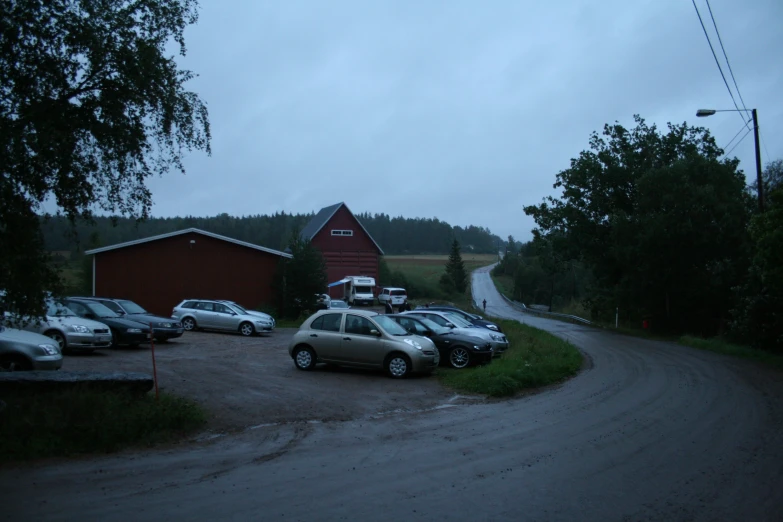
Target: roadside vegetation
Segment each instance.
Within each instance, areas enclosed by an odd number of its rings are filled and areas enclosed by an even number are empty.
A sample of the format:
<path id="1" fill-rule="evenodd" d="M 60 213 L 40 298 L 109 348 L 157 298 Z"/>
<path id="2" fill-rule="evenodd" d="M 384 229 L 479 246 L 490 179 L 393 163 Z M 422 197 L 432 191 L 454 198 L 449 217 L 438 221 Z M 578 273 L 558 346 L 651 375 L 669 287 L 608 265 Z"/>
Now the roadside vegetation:
<path id="1" fill-rule="evenodd" d="M 459 370 L 439 368 L 436 373 L 443 384 L 462 392 L 483 394 L 493 397 L 510 396 L 522 391 L 557 383 L 576 374 L 582 366 L 582 355 L 572 344 L 549 333 L 514 321 L 493 319 L 499 324 L 508 338 L 511 346 L 502 356 L 488 365 Z"/>
<path id="2" fill-rule="evenodd" d="M 753 360 L 779 370 L 783 370 L 783 355 L 776 354 L 746 346 L 731 343 L 723 339 L 717 338 L 707 339 L 691 336 L 683 336 L 678 339 L 678 343 L 698 349 L 706 350 L 721 354 Z"/>
<path id="3" fill-rule="evenodd" d="M 152 394 L 136 397 L 126 393 L 79 389 L 65 391 L 7 395 L 3 397 L 6 407 L 0 414 L 0 462 L 8 462 L 67 456 L 115 452 L 130 447 L 148 447 L 156 444 L 174 441 L 202 427 L 206 421 L 206 412 L 193 401 L 163 393 L 157 400 Z"/>

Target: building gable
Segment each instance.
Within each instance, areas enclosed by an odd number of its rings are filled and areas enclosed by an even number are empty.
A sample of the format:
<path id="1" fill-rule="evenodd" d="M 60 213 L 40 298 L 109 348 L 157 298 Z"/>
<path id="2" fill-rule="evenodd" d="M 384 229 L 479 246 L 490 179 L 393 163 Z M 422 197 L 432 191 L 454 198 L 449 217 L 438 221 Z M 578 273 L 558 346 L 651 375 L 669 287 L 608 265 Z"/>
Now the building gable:
<path id="1" fill-rule="evenodd" d="M 311 241 L 323 251 L 336 250 L 376 250 L 378 254 L 384 255 L 383 251 L 367 230 L 343 202 L 321 209 L 302 230 L 301 237 Z"/>

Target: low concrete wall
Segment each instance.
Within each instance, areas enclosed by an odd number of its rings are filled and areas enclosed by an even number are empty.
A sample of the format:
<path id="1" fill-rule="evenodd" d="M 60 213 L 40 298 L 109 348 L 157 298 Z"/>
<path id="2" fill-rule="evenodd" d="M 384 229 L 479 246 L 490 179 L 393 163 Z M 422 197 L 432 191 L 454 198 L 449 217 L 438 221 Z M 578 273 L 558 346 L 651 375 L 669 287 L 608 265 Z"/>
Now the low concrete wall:
<path id="1" fill-rule="evenodd" d="M 105 391 L 126 391 L 133 394 L 142 395 L 150 391 L 154 385 L 152 376 L 148 374 L 127 372 L 112 372 L 108 373 L 88 372 L 38 371 L 28 372 L 0 372 L 0 395 L 10 393 L 20 393 L 67 390 L 78 388 L 86 388 Z"/>

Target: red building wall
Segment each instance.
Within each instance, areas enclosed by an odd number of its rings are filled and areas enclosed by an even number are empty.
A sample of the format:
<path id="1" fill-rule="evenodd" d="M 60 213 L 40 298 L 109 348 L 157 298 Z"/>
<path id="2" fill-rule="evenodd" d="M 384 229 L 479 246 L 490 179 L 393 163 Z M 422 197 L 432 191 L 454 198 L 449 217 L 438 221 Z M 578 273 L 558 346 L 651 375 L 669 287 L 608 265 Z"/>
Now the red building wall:
<path id="1" fill-rule="evenodd" d="M 95 292 L 97 296 L 131 299 L 153 313 L 169 317 L 173 307 L 186 298 L 219 299 L 231 300 L 251 308 L 272 302 L 271 284 L 280 256 L 194 233 L 180 235 L 95 254 Z"/>
<path id="2" fill-rule="evenodd" d="M 363 229 L 356 219 L 345 206 L 342 206 L 313 238 L 311 243 L 323 253 L 327 266 L 328 283 L 337 281 L 348 275 L 364 275 L 378 279 L 379 251 L 372 239 Z M 332 229 L 347 230 L 353 230 L 353 236 L 331 236 Z M 342 297 L 344 289 L 340 286 L 330 288 L 330 297 Z"/>

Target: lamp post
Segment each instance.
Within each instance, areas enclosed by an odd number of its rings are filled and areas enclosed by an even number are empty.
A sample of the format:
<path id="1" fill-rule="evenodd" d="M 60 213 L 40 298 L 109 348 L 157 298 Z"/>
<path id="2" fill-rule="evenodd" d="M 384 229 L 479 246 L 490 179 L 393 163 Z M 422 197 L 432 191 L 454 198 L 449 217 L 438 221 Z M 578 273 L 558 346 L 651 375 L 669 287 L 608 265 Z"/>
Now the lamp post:
<path id="1" fill-rule="evenodd" d="M 762 178 L 761 156 L 760 152 L 758 126 L 757 110 L 754 108 L 752 111 L 753 126 L 755 142 L 755 154 L 757 177 L 757 184 L 759 207 L 760 212 L 764 213 L 764 190 Z M 707 117 L 713 115 L 717 112 L 746 112 L 739 110 L 723 110 L 699 109 L 696 113 L 696 117 Z"/>

